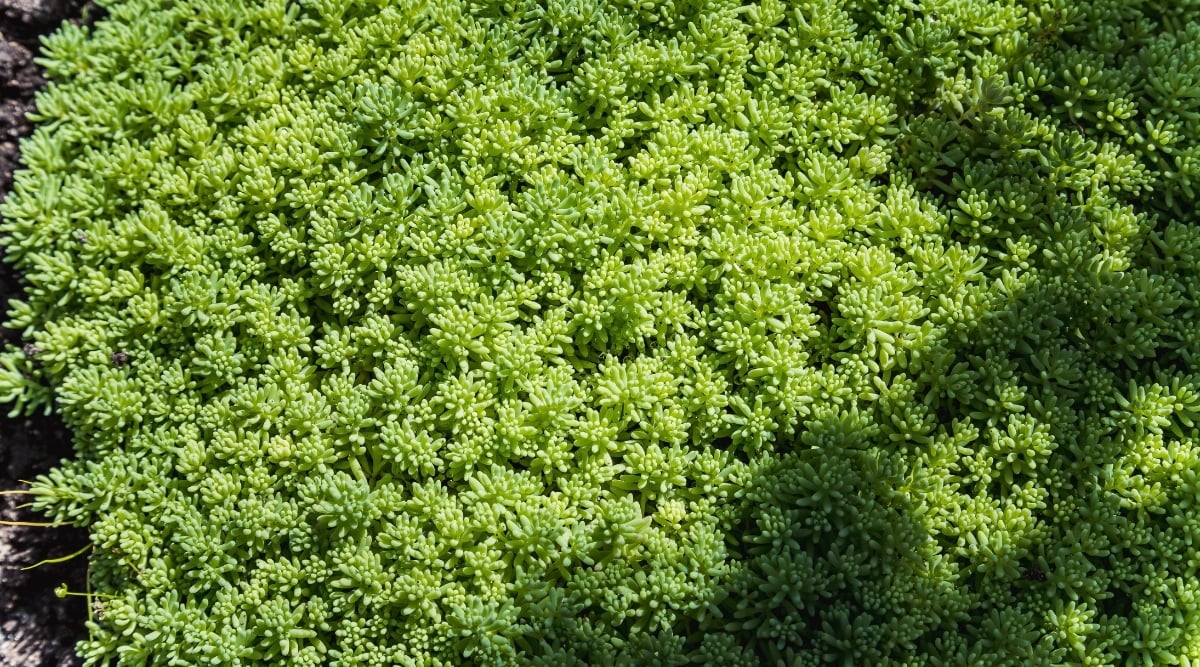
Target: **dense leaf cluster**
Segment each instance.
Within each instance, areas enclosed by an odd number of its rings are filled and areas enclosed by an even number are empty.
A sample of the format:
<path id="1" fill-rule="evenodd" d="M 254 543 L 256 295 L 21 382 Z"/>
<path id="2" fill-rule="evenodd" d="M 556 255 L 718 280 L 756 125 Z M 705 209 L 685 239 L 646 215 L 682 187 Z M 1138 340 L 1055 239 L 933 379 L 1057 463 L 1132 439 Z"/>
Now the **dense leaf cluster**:
<path id="1" fill-rule="evenodd" d="M 32 345 L 0 355 L 0 399 L 59 410 L 75 432 L 78 458 L 35 482 L 36 505 L 57 519 L 91 527 L 94 616 L 81 651 L 90 664 L 289 665 L 1200 665 L 1200 216 L 1200 5 L 1178 0 L 801 0 L 613 0 L 108 0 L 108 17 L 93 28 L 65 26 L 46 42 L 44 63 L 55 82 L 38 100 L 39 131 L 23 145 L 26 167 L 3 208 L 6 255 L 26 275 L 29 297 L 8 315 Z"/>

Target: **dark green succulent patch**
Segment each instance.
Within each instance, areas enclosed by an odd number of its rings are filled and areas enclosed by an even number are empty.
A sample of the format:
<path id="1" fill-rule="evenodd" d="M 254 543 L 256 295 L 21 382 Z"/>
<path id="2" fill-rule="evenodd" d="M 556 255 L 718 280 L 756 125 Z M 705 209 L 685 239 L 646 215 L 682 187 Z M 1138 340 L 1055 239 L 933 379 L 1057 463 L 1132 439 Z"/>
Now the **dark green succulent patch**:
<path id="1" fill-rule="evenodd" d="M 39 131 L 23 145 L 26 168 L 2 209 L 7 257 L 26 275 L 29 296 L 8 314 L 32 345 L 0 355 L 0 399 L 60 411 L 74 432 L 78 458 L 32 484 L 36 505 L 56 520 L 90 527 L 93 616 L 81 652 L 92 665 L 1200 665 L 1200 214 L 1200 5 L 1188 0 L 734 1 L 108 0 L 108 17 L 92 28 L 65 26 L 46 43 L 44 62 L 54 83 L 39 98 Z"/>

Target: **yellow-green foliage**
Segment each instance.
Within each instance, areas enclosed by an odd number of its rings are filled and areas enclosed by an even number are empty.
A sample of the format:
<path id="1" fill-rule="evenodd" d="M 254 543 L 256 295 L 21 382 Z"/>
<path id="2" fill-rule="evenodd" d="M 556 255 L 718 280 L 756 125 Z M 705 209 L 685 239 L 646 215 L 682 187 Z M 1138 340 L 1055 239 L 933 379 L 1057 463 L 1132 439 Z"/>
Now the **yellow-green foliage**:
<path id="1" fill-rule="evenodd" d="M 39 97 L 38 132 L 23 145 L 26 167 L 3 209 L 8 257 L 26 275 L 29 297 L 9 312 L 32 346 L 0 356 L 0 398 L 60 411 L 75 433 L 78 458 L 35 482 L 36 504 L 53 518 L 90 527 L 94 616 L 80 651 L 94 665 L 1200 665 L 1200 216 L 1200 5 L 1191 0 L 761 0 L 548 0 L 108 0 L 108 17 L 91 29 L 65 26 L 46 42 L 44 62 L 55 83 Z"/>

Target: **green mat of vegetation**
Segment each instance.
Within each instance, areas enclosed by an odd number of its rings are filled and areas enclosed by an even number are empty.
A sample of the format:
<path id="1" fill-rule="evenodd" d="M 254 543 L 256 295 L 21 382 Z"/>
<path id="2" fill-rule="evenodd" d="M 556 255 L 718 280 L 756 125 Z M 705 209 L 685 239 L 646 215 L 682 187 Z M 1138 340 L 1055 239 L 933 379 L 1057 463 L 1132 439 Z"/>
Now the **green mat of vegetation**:
<path id="1" fill-rule="evenodd" d="M 78 458 L 32 484 L 35 504 L 56 521 L 89 526 L 92 618 L 80 652 L 93 665 L 789 665 L 1200 665 L 1200 214 L 1200 2 L 1168 0 L 651 1 L 548 0 L 107 0 L 108 17 L 90 29 L 66 25 L 45 44 L 49 77 L 14 192 L 2 207 L 6 254 L 28 279 L 28 301 L 10 304 L 9 318 L 31 344 L 0 355 L 0 396 L 17 410 L 56 409 L 73 429 Z"/>

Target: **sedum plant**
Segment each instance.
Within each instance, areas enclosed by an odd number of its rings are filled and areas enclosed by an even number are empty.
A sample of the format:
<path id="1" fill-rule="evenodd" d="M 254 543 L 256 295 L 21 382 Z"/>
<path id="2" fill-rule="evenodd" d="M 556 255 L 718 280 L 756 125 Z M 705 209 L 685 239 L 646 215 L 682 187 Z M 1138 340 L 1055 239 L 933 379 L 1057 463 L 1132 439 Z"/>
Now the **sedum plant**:
<path id="1" fill-rule="evenodd" d="M 10 303 L 9 319 L 30 344 L 0 355 L 0 393 L 17 411 L 58 410 L 74 432 L 78 457 L 32 483 L 33 503 L 56 521 L 89 526 L 92 616 L 79 651 L 89 665 L 1200 665 L 1200 216 L 1200 5 L 1170 0 L 652 1 L 549 0 L 106 0 L 107 17 L 89 29 L 67 25 L 44 43 L 48 77 L 15 188 L 2 207 L 6 257 L 26 276 L 28 299 Z"/>

